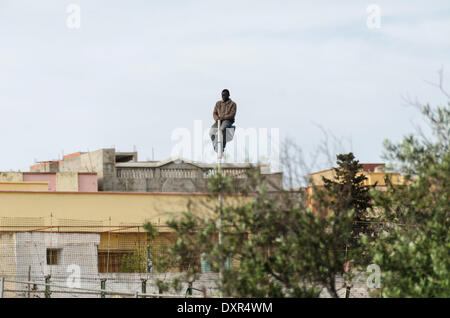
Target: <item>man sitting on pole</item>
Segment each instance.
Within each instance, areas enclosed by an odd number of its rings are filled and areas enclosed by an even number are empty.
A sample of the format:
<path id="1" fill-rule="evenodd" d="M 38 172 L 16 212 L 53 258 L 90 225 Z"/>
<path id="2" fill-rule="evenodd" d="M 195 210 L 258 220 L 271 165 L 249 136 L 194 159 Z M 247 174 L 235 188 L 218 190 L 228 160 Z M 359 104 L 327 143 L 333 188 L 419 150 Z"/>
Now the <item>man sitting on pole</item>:
<path id="1" fill-rule="evenodd" d="M 222 92 L 222 100 L 217 102 L 214 109 L 213 113 L 213 117 L 215 122 L 211 127 L 209 134 L 213 144 L 214 149 L 217 153 L 218 149 L 217 147 L 218 141 L 217 131 L 219 119 L 221 125 L 220 129 L 222 133 L 222 139 L 223 143 L 222 152 L 224 151 L 227 140 L 230 141 L 233 137 L 234 131 L 234 127 L 232 126 L 235 121 L 236 109 L 236 103 L 230 99 L 230 93 L 228 89 L 224 89 Z"/>

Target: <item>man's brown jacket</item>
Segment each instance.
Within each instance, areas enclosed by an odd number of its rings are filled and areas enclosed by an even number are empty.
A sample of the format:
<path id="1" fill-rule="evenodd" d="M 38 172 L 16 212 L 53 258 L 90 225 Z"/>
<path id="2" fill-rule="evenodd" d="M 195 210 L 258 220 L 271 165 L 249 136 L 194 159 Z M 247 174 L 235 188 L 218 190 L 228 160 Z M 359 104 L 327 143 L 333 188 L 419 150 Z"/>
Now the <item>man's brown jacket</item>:
<path id="1" fill-rule="evenodd" d="M 213 114 L 214 120 L 217 121 L 219 116 L 221 117 L 221 120 L 230 120 L 234 123 L 235 119 L 236 109 L 236 103 L 234 102 L 230 99 L 227 100 L 229 101 L 224 102 L 221 100 L 216 103 Z"/>

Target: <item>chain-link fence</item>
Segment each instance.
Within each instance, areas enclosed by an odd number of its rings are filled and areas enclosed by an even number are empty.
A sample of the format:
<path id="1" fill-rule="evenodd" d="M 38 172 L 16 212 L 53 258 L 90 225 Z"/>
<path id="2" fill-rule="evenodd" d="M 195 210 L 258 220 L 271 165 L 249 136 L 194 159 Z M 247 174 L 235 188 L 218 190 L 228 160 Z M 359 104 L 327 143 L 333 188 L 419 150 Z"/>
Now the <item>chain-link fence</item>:
<path id="1" fill-rule="evenodd" d="M 174 233 L 166 226 L 153 225 L 158 229 L 158 236 L 151 238 L 141 225 L 136 224 L 112 226 L 90 221 L 31 218 L 0 218 L 0 272 L 2 297 L 24 297 L 33 298 L 58 297 L 213 297 L 218 295 L 217 282 L 217 273 L 202 273 L 190 284 L 182 282 L 178 289 L 171 285 L 175 278 L 180 276 L 185 269 L 180 267 L 165 268 L 164 272 L 159 272 L 155 266 L 155 261 L 168 253 L 169 247 L 177 241 Z M 367 297 L 367 290 L 364 279 L 359 279 L 353 286 L 351 297 Z M 346 254 L 351 252 L 351 248 L 343 245 L 341 252 Z M 388 226 L 376 223 L 372 226 Z M 343 282 L 337 281 L 340 289 Z M 329 297 L 324 292 L 323 297 Z"/>
<path id="2" fill-rule="evenodd" d="M 181 274 L 182 268 L 171 268 L 163 273 L 155 271 L 154 260 L 167 252 L 170 245 L 174 243 L 174 235 L 167 227 L 155 225 L 158 230 L 158 235 L 151 239 L 141 225 L 135 224 L 114 226 L 90 221 L 31 218 L 0 218 L 0 277 L 2 277 L 2 297 L 147 297 L 200 296 L 212 296 L 216 291 L 215 284 L 216 278 L 214 273 L 200 274 L 191 286 L 185 283 L 175 290 L 169 285 L 173 279 Z M 162 288 L 161 282 L 165 283 L 167 288 Z"/>

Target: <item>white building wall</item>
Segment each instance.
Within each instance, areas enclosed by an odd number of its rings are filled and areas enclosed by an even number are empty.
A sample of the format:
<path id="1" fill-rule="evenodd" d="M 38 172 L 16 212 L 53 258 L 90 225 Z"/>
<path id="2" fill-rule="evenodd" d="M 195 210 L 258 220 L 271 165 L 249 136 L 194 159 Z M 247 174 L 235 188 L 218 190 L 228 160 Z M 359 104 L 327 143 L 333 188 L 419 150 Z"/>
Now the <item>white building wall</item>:
<path id="1" fill-rule="evenodd" d="M 50 283 L 60 286 L 74 286 L 89 289 L 101 290 L 101 279 L 106 279 L 105 285 L 107 291 L 131 293 L 142 292 L 142 279 L 147 280 L 147 293 L 159 293 L 156 281 L 161 280 L 170 283 L 180 273 L 159 273 L 155 274 L 141 273 L 98 273 L 98 252 L 97 247 L 100 242 L 100 234 L 74 233 L 56 233 L 29 232 L 25 233 L 9 233 L 0 235 L 0 242 L 2 249 L 0 253 L 0 276 L 7 276 L 8 280 L 27 281 L 29 273 L 31 281 L 44 284 L 46 275 L 51 275 Z M 193 294 L 202 295 L 201 290 L 206 289 L 207 295 L 211 296 L 217 293 L 215 286 L 218 274 L 210 273 L 200 274 L 193 286 Z M 70 297 L 85 298 L 83 297 L 100 297 L 98 295 L 71 293 L 71 289 L 51 287 L 51 298 Z M 24 284 L 14 284 L 9 288 L 20 290 L 15 293 L 9 293 L 6 297 L 28 297 L 28 286 Z M 48 248 L 60 250 L 57 265 L 47 265 L 47 252 Z M 30 298 L 43 298 L 45 286 L 41 285 L 31 286 Z M 184 296 L 188 285 L 183 283 L 181 291 L 177 292 L 171 288 L 168 293 Z M 105 297 L 119 297 L 109 295 Z M 65 290 L 67 293 L 58 293 Z M 79 274 L 75 269 L 79 269 Z"/>
<path id="2" fill-rule="evenodd" d="M 74 287 L 79 282 L 78 287 L 99 290 L 101 285 L 101 280 L 106 279 L 105 285 L 107 291 L 131 293 L 141 292 L 143 279 L 147 280 L 147 293 L 158 294 L 157 280 L 162 280 L 170 284 L 175 277 L 181 273 L 159 273 L 155 274 L 143 273 L 98 273 L 98 252 L 97 247 L 100 242 L 100 234 L 76 233 L 56 233 L 28 232 L 26 233 L 0 233 L 0 275 L 10 280 L 27 281 L 29 269 L 32 282 L 44 283 L 46 275 L 51 275 L 51 284 Z M 217 295 L 216 283 L 218 274 L 212 273 L 199 274 L 193 285 L 193 295 L 203 295 L 202 290 L 206 291 L 207 296 L 213 296 Z M 360 275 L 354 279 L 350 297 L 369 297 L 364 275 Z M 72 293 L 70 289 L 64 289 L 51 287 L 51 298 L 68 297 L 99 297 L 99 295 Z M 7 288 L 22 290 L 14 294 L 10 292 L 5 294 L 6 297 L 27 297 L 28 286 L 24 284 L 8 284 Z M 47 265 L 47 248 L 60 249 L 58 265 Z M 184 298 L 188 285 L 183 283 L 181 291 L 176 291 L 171 288 L 167 293 L 172 294 L 178 294 Z M 340 297 L 345 297 L 345 290 L 342 279 L 338 279 L 337 284 L 338 291 Z M 44 297 L 44 293 L 31 292 L 31 297 Z M 44 285 L 36 285 L 36 291 L 45 291 Z M 331 297 L 324 289 L 320 297 Z M 69 293 L 58 293 L 58 291 L 66 291 Z M 105 297 L 120 297 L 108 295 Z"/>
<path id="3" fill-rule="evenodd" d="M 26 233 L 15 233 L 16 265 L 16 278 L 20 281 L 27 281 L 29 269 L 31 280 L 41 283 L 44 282 L 46 275 L 51 275 L 51 284 L 66 285 L 69 278 L 78 274 L 76 269 L 78 269 L 81 277 L 80 283 L 82 288 L 91 288 L 96 286 L 95 282 L 98 277 L 97 262 L 97 247 L 100 241 L 100 234 L 53 233 L 30 232 Z M 59 249 L 58 261 L 58 265 L 47 265 L 47 248 L 55 249 Z M 52 297 L 56 297 L 67 296 L 67 294 L 59 294 L 55 293 Z M 27 289 L 27 285 L 18 285 L 18 289 Z M 38 290 L 43 290 L 45 286 L 36 286 Z M 34 296 L 44 297 L 42 293 L 37 293 Z"/>

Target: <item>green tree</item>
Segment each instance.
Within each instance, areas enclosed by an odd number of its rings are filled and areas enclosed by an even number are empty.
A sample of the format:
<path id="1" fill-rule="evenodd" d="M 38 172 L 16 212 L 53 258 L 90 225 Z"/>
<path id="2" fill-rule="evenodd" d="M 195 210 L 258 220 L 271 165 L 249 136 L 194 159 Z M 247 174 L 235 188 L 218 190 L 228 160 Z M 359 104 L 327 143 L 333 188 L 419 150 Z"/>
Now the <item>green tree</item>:
<path id="1" fill-rule="evenodd" d="M 158 234 L 157 228 L 150 223 L 146 223 L 144 226 L 144 230 L 146 230 L 147 235 L 147 242 L 146 246 L 141 246 L 136 248 L 133 252 L 123 255 L 121 264 L 120 269 L 121 272 L 132 273 L 144 273 L 148 271 L 148 260 L 149 256 L 150 243 Z"/>
<path id="2" fill-rule="evenodd" d="M 432 108 L 428 105 L 422 106 L 422 111 L 431 129 L 432 137 L 423 134 L 406 136 L 400 144 L 385 141 L 385 158 L 389 160 L 392 166 L 405 174 L 404 186 L 394 186 L 387 179 L 388 187 L 386 192 L 376 193 L 374 204 L 380 211 L 384 224 L 383 230 L 379 238 L 374 242 L 365 242 L 374 263 L 380 266 L 382 273 L 381 297 L 450 297 L 450 238 L 449 234 L 450 222 L 450 140 L 450 110 L 448 106 Z"/>
<path id="3" fill-rule="evenodd" d="M 121 272 L 130 273 L 145 273 L 147 270 L 147 249 L 143 247 L 134 250 L 132 253 L 126 254 L 122 257 L 122 260 L 120 270 Z"/>
<path id="4" fill-rule="evenodd" d="M 256 168 L 249 170 L 245 189 L 239 189 L 239 193 L 252 193 L 253 201 L 235 206 L 227 206 L 222 209 L 224 234 L 223 244 L 217 244 L 218 227 L 217 222 L 218 208 L 214 218 L 202 218 L 195 214 L 195 207 L 190 207 L 181 218 L 167 222 L 179 238 L 169 250 L 171 265 L 192 263 L 186 270 L 186 280 L 192 281 L 200 271 L 198 261 L 202 256 L 210 262 L 212 271 L 217 272 L 231 257 L 234 265 L 226 267 L 223 271 L 223 279 L 217 283 L 224 296 L 239 297 L 317 297 L 324 288 L 334 297 L 338 297 L 337 277 L 345 275 L 344 269 L 345 257 L 343 252 L 345 244 L 351 236 L 353 215 L 353 211 L 344 211 L 324 217 L 313 212 L 307 206 L 306 194 L 302 191 L 285 191 L 281 189 L 276 194 L 267 192 L 267 182 Z M 218 172 L 210 181 L 213 198 L 220 191 L 227 193 L 238 191 L 230 186 L 231 179 Z"/>
<path id="5" fill-rule="evenodd" d="M 364 181 L 368 179 L 362 172 L 363 166 L 355 159 L 354 153 L 336 155 L 338 168 L 334 168 L 334 179 L 322 178 L 324 185 L 323 191 L 316 189 L 319 204 L 323 208 L 332 213 L 342 213 L 351 210 L 353 211 L 352 229 L 351 238 L 346 244 L 345 249 L 349 251 L 352 256 L 345 255 L 351 260 L 355 254 L 360 256 L 359 239 L 363 233 L 372 236 L 374 231 L 371 226 L 369 213 L 372 207 L 370 190 L 375 188 L 376 185 L 368 186 L 364 185 Z"/>

